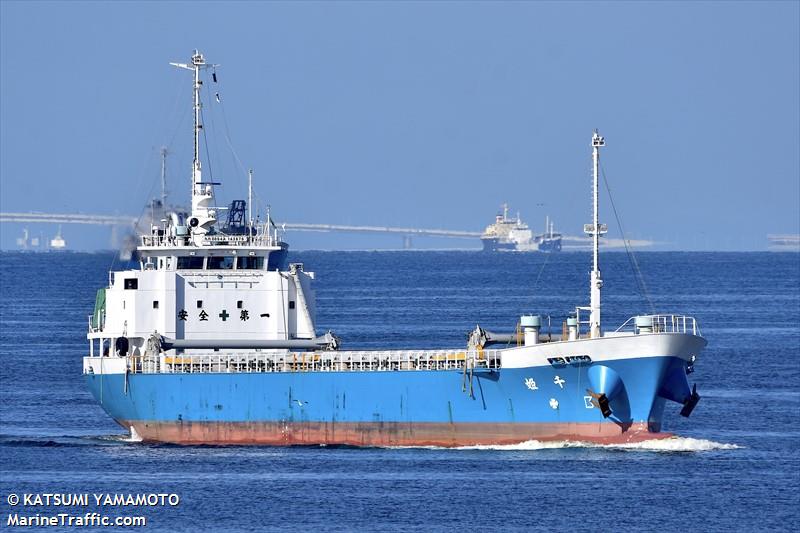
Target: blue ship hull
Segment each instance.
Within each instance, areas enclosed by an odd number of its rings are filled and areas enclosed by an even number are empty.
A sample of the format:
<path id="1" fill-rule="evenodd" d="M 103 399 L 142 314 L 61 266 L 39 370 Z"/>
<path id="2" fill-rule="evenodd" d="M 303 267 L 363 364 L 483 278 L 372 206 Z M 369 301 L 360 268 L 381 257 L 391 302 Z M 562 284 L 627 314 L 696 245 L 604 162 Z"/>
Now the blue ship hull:
<path id="1" fill-rule="evenodd" d="M 122 427 L 133 427 L 144 440 L 183 443 L 406 445 L 429 445 L 448 446 L 513 443 L 534 439 L 576 439 L 600 442 L 626 442 L 661 436 L 661 420 L 667 398 L 681 401 L 686 389 L 686 361 L 679 357 L 665 356 L 624 359 L 592 363 L 476 371 L 472 377 L 455 370 L 414 371 L 134 374 L 85 374 L 86 383 L 99 403 Z M 609 404 L 614 414 L 605 419 L 590 393 L 602 390 L 607 375 L 616 375 L 619 382 Z"/>
<path id="2" fill-rule="evenodd" d="M 520 249 L 517 243 L 512 241 L 502 241 L 496 238 L 484 238 L 482 241 L 484 252 L 511 251 L 531 251 L 533 248 L 524 248 Z M 560 236 L 551 238 L 541 238 L 536 247 L 535 251 L 546 252 L 560 252 L 562 249 L 562 238 Z"/>
<path id="3" fill-rule="evenodd" d="M 560 252 L 562 249 L 562 240 L 560 236 L 559 237 L 545 238 L 539 243 L 538 247 L 539 251 L 546 252 Z"/>
<path id="4" fill-rule="evenodd" d="M 491 239 L 482 239 L 483 251 L 487 252 L 502 251 L 513 251 L 517 249 L 516 243 L 509 241 L 501 241 L 495 237 Z"/>

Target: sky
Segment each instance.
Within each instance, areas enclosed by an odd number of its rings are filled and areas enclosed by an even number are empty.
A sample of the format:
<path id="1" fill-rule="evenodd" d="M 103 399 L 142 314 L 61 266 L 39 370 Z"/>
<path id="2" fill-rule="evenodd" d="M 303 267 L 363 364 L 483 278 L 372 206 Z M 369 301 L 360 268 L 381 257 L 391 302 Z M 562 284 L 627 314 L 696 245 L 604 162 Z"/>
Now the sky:
<path id="1" fill-rule="evenodd" d="M 800 233 L 800 2 L 223 2 L 22 2 L 0 1 L 0 211 L 139 215 L 150 197 L 160 194 L 160 146 L 168 147 L 168 188 L 172 202 L 188 204 L 191 151 L 191 73 L 168 66 L 170 61 L 188 62 L 195 47 L 216 64 L 219 84 L 206 83 L 204 172 L 224 184 L 217 202 L 246 197 L 246 168 L 254 168 L 254 186 L 261 211 L 269 203 L 275 220 L 289 222 L 394 226 L 482 231 L 505 202 L 539 233 L 549 215 L 557 230 L 577 236 L 591 217 L 591 133 L 596 127 L 606 139 L 602 163 L 627 238 L 656 240 L 659 250 L 763 250 L 771 233 Z M 295 249 L 400 248 L 400 236 L 292 233 L 286 238 Z M 69 225 L 62 229 L 70 249 L 108 248 L 109 228 Z M 7 223 L 0 226 L 0 248 L 13 249 L 23 227 L 49 238 L 57 226 Z M 478 247 L 475 241 L 418 238 L 417 247 Z M 604 192 L 600 218 L 617 237 L 619 229 Z"/>

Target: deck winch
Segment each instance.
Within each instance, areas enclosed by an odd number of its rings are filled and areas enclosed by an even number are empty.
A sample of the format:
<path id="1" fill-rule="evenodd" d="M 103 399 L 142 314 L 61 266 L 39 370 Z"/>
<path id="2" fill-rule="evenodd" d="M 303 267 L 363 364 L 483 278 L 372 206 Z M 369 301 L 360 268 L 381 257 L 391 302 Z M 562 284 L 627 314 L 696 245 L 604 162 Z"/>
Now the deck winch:
<path id="1" fill-rule="evenodd" d="M 501 344 L 509 345 L 518 343 L 522 340 L 521 336 L 516 333 L 507 334 L 495 333 L 484 329 L 477 325 L 476 328 L 467 334 L 468 345 L 468 349 L 476 349 L 480 350 L 487 346 Z"/>

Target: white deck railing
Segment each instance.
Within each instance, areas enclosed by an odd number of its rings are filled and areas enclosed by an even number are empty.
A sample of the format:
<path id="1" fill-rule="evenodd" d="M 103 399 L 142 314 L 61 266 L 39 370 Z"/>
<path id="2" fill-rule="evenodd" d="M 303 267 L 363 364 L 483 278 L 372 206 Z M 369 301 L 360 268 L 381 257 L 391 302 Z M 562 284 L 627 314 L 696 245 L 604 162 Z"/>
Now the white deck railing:
<path id="1" fill-rule="evenodd" d="M 694 317 L 678 315 L 646 315 L 630 318 L 618 328 L 615 332 L 631 331 L 635 333 L 679 333 L 696 335 L 701 336 L 700 330 L 696 320 Z M 641 324 L 637 324 L 637 319 L 650 319 L 650 326 L 646 326 L 642 327 Z M 649 321 L 645 320 L 640 322 L 646 323 Z"/>
<path id="2" fill-rule="evenodd" d="M 100 315 L 100 322 L 96 327 L 93 323 L 94 314 L 88 315 L 88 333 L 94 333 L 102 331 L 105 320 L 105 315 L 104 313 Z"/>
<path id="3" fill-rule="evenodd" d="M 177 355 L 162 354 L 155 356 L 127 356 L 129 372 L 136 373 L 253 373 L 278 372 L 340 372 L 444 370 L 499 369 L 501 365 L 499 350 L 488 350 L 473 352 L 462 350 L 436 350 L 418 351 L 403 351 L 298 352 L 280 353 L 215 354 Z"/>

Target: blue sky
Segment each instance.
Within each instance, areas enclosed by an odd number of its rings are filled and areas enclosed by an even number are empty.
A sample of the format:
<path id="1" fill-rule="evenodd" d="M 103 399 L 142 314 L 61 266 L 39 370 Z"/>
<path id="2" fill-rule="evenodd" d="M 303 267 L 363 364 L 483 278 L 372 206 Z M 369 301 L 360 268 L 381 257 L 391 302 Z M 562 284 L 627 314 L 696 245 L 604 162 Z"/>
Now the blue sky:
<path id="1" fill-rule="evenodd" d="M 540 232 L 547 214 L 563 232 L 578 234 L 590 215 L 590 135 L 595 127 L 607 138 L 603 164 L 628 236 L 661 241 L 667 249 L 764 250 L 768 233 L 800 233 L 800 2 L 519 2 L 511 3 L 407 2 L 277 3 L 255 2 L 1 2 L 0 9 L 0 210 L 136 214 L 159 186 L 158 147 L 170 146 L 169 177 L 173 200 L 185 202 L 188 193 L 191 128 L 188 73 L 169 67 L 169 61 L 186 61 L 195 47 L 220 66 L 218 87 L 225 108 L 208 103 L 206 123 L 214 177 L 226 183 L 220 201 L 245 196 L 246 180 L 226 146 L 224 120 L 239 159 L 254 170 L 260 203 L 272 205 L 275 218 L 286 221 L 482 230 L 505 200 Z M 342 248 L 401 245 L 397 237 L 297 234 L 289 237 L 294 247 Z M 65 226 L 65 239 L 75 248 L 107 247 L 107 229 Z M 11 249 L 22 226 L 6 223 L 0 230 L 0 246 Z M 600 219 L 617 229 L 606 200 Z M 472 243 L 419 240 L 416 244 L 466 246 Z M 33 231 L 52 235 L 56 228 L 29 225 Z"/>

